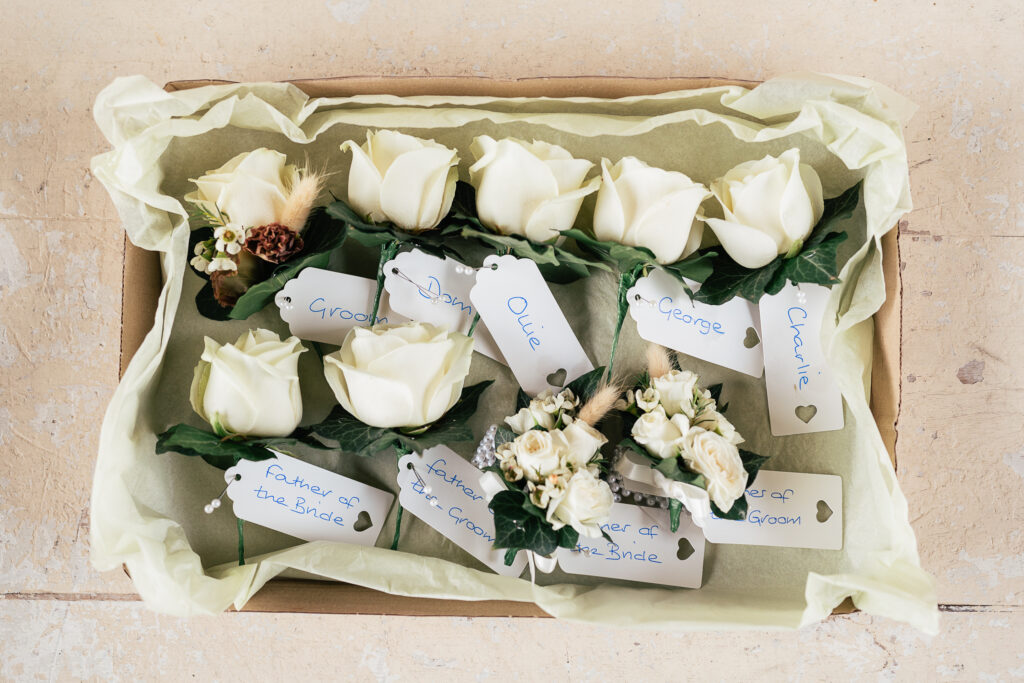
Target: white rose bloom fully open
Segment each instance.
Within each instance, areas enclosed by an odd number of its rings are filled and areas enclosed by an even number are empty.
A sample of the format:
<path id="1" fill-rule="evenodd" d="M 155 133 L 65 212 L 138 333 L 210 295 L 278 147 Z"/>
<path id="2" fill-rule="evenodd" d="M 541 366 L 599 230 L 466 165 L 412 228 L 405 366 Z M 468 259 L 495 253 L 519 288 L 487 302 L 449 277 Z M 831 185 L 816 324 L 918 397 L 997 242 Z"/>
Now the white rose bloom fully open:
<path id="1" fill-rule="evenodd" d="M 378 222 L 389 221 L 409 232 L 421 232 L 435 228 L 451 209 L 458 177 L 458 157 L 455 151 L 431 140 L 425 140 L 391 130 L 367 132 L 367 141 L 361 147 L 355 141 L 347 141 L 341 145 L 342 151 L 351 151 L 353 155 L 348 182 L 348 196 L 351 206 L 368 219 Z"/>
<path id="2" fill-rule="evenodd" d="M 678 455 L 679 448 L 677 443 L 689 427 L 685 417 L 680 415 L 681 420 L 675 418 L 671 419 L 667 417 L 664 409 L 660 407 L 642 415 L 634 422 L 631 432 L 633 439 L 639 444 L 645 447 L 648 452 L 657 457 L 664 459 Z"/>
<path id="3" fill-rule="evenodd" d="M 698 217 L 699 205 L 711 194 L 706 187 L 693 181 L 683 173 L 652 167 L 635 157 L 625 157 L 613 166 L 607 159 L 602 159 L 602 184 L 598 193 L 593 221 L 594 234 L 599 240 L 646 248 L 653 252 L 658 263 L 665 264 L 674 263 L 691 254 L 699 248 L 703 234 L 703 224 Z"/>
<path id="4" fill-rule="evenodd" d="M 666 414 L 670 416 L 681 413 L 690 418 L 694 417 L 693 393 L 699 379 L 696 374 L 690 371 L 673 370 L 663 375 L 651 379 L 651 384 L 658 392 L 661 404 L 665 410 Z"/>
<path id="5" fill-rule="evenodd" d="M 531 430 L 514 439 L 513 447 L 516 458 L 527 479 L 536 482 L 557 470 L 561 467 L 565 451 L 556 440 L 552 438 L 552 433 L 540 430 Z"/>
<path id="6" fill-rule="evenodd" d="M 440 418 L 458 401 L 471 363 L 473 344 L 471 337 L 426 323 L 411 322 L 399 325 L 378 325 L 371 328 L 357 327 L 349 332 L 340 349 L 324 358 L 324 370 L 327 381 L 342 407 L 365 424 L 382 428 L 415 427 L 429 424 Z"/>
<path id="7" fill-rule="evenodd" d="M 263 329 L 255 329 L 242 334 L 235 343 L 222 345 L 207 337 L 200 362 L 196 367 L 190 393 L 190 401 L 195 411 L 206 421 L 231 433 L 261 437 L 290 435 L 302 419 L 302 404 L 297 371 L 298 356 L 306 350 L 295 336 L 282 341 L 277 334 Z"/>
<path id="8" fill-rule="evenodd" d="M 743 267 L 753 269 L 766 265 L 778 255 L 787 253 L 806 238 L 823 214 L 823 194 L 820 179 L 812 166 L 801 163 L 799 149 L 793 148 L 776 157 L 767 156 L 763 159 L 740 164 L 712 183 L 711 190 L 723 208 L 724 219 L 710 218 L 705 220 L 730 257 Z"/>
<path id="9" fill-rule="evenodd" d="M 708 496 L 721 511 L 728 511 L 736 500 L 744 494 L 748 476 L 745 470 L 737 447 L 726 438 L 714 432 L 695 427 L 687 433 L 682 454 L 685 462 L 692 469 L 706 477 Z"/>
<path id="10" fill-rule="evenodd" d="M 585 196 L 595 191 L 600 181 L 596 178 L 584 185 L 583 180 L 594 165 L 589 161 L 573 158 L 566 149 L 540 141 L 528 142 L 511 138 L 495 140 L 487 135 L 474 138 L 471 149 L 477 160 L 469 169 L 471 183 L 476 189 L 476 202 L 478 217 L 489 228 L 503 234 L 519 235 L 538 242 L 547 242 L 557 237 L 559 233 L 572 227 Z"/>
<path id="11" fill-rule="evenodd" d="M 584 469 L 577 472 L 569 479 L 565 492 L 559 499 L 550 502 L 547 509 L 547 518 L 555 529 L 569 525 L 583 537 L 596 538 L 601 536 L 600 525 L 607 521 L 613 501 L 613 495 L 608 484 L 588 470 Z"/>
<path id="12" fill-rule="evenodd" d="M 198 190 L 185 195 L 186 201 L 202 206 L 214 216 L 218 215 L 218 209 L 225 214 L 230 224 L 251 228 L 277 222 L 288 198 L 289 191 L 300 178 L 296 166 L 287 164 L 285 154 L 269 149 L 261 148 L 251 152 L 239 154 L 219 168 L 193 180 Z"/>

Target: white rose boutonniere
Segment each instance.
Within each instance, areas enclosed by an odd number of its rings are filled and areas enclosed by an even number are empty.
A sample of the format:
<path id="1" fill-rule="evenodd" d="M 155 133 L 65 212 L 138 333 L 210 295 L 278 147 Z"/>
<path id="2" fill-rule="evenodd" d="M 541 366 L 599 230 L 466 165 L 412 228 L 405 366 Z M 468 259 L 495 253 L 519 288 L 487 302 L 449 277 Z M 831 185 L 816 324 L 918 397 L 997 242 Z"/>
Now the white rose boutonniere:
<path id="1" fill-rule="evenodd" d="M 435 142 L 388 130 L 381 130 L 376 132 L 368 132 L 366 142 L 361 146 L 353 141 L 344 142 L 340 148 L 353 154 L 348 181 L 348 197 L 350 205 L 364 217 L 375 222 L 389 221 L 404 231 L 418 233 L 435 229 L 451 208 L 458 178 L 458 157 L 455 151 Z"/>
<path id="2" fill-rule="evenodd" d="M 706 221 L 730 257 L 745 268 L 754 269 L 765 266 L 779 255 L 800 247 L 824 213 L 824 203 L 820 179 L 812 167 L 800 162 L 800 151 L 793 148 L 776 157 L 770 156 L 738 165 L 712 184 L 711 189 L 725 213 L 724 219 L 711 218 Z"/>
<path id="3" fill-rule="evenodd" d="M 298 356 L 306 350 L 295 336 L 282 341 L 277 334 L 263 329 L 255 329 L 242 334 L 235 343 L 222 345 L 207 336 L 200 363 L 196 367 L 189 398 L 195 411 L 219 433 L 261 437 L 272 436 L 287 437 L 299 424 L 303 413 L 297 370 Z"/>
<path id="4" fill-rule="evenodd" d="M 659 265 L 675 263 L 695 252 L 699 248 L 703 234 L 703 225 L 699 211 L 701 204 L 710 194 L 707 188 L 693 181 L 683 173 L 652 167 L 633 157 L 625 157 L 612 166 L 607 158 L 601 161 L 602 183 L 598 193 L 593 221 L 594 236 L 599 240 L 650 249 Z"/>
<path id="5" fill-rule="evenodd" d="M 558 237 L 559 233 L 572 227 L 585 196 L 597 190 L 599 178 L 584 184 L 584 179 L 593 166 L 592 162 L 574 158 L 565 148 L 539 141 L 530 143 L 512 138 L 496 140 L 488 136 L 481 136 L 474 139 L 471 149 L 477 160 L 469 169 L 471 183 L 476 190 L 476 206 L 479 219 L 487 228 L 505 235 L 520 235 L 536 242 L 548 242 Z"/>
<path id="6" fill-rule="evenodd" d="M 566 525 L 572 528 L 581 536 L 588 538 L 597 538 L 602 536 L 600 525 L 608 519 L 614 498 L 608 484 L 588 470 L 584 469 L 573 474 L 565 486 L 565 493 L 548 505 L 546 517 L 556 531 Z"/>
<path id="7" fill-rule="evenodd" d="M 326 378 L 341 406 L 349 413 L 367 425 L 383 428 L 416 428 L 433 423 L 455 405 L 462 391 L 472 358 L 472 338 L 431 324 L 413 322 L 399 325 L 378 325 L 371 328 L 354 328 L 346 337 L 340 349 L 324 358 L 324 370 Z"/>
<path id="8" fill-rule="evenodd" d="M 728 510 L 732 508 L 735 501 L 743 495 L 747 484 L 748 474 L 745 469 L 737 447 L 728 440 L 715 432 L 696 427 L 687 432 L 682 451 L 683 460 L 694 471 L 705 477 L 707 490 L 712 502 L 721 510 Z"/>

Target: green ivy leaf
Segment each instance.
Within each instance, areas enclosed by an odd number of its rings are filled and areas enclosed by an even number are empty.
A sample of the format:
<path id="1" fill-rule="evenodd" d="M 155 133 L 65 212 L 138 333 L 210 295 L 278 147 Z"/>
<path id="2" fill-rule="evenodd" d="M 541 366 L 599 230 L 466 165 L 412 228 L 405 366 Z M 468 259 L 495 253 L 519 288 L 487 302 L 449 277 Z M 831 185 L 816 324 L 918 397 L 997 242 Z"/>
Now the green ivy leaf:
<path id="1" fill-rule="evenodd" d="M 464 257 L 450 245 L 451 239 L 459 236 L 452 230 L 437 229 L 415 234 L 403 230 L 391 223 L 375 223 L 366 221 L 344 201 L 336 200 L 325 209 L 329 215 L 349 226 L 352 238 L 364 246 L 377 247 L 390 242 L 396 241 L 409 248 L 415 248 L 441 258 L 448 256 L 460 260 Z"/>
<path id="2" fill-rule="evenodd" d="M 496 447 L 509 442 L 514 441 L 517 436 L 513 430 L 505 424 L 499 424 L 495 434 L 495 447 Z M 500 469 L 497 473 L 501 474 Z"/>
<path id="3" fill-rule="evenodd" d="M 777 294 L 789 282 L 796 284 L 807 283 L 831 286 L 838 282 L 837 248 L 847 237 L 845 232 L 832 232 L 836 224 L 849 218 L 857 207 L 862 183 L 858 182 L 839 196 L 825 201 L 823 215 L 797 253 L 792 255 L 779 256 L 761 269 L 745 269 L 723 253 L 713 260 L 713 271 L 693 298 L 707 304 L 718 305 L 738 296 L 754 303 L 758 302 L 764 293 Z"/>
<path id="4" fill-rule="evenodd" d="M 482 226 L 467 225 L 462 228 L 461 233 L 462 237 L 473 239 L 497 250 L 506 250 L 518 257 L 534 261 L 546 276 L 549 274 L 559 278 L 559 282 L 566 283 L 588 276 L 590 268 L 611 271 L 605 263 L 584 258 L 553 244 L 537 243 L 522 237 L 511 235 L 502 235 L 489 232 Z"/>
<path id="5" fill-rule="evenodd" d="M 602 241 L 578 229 L 568 229 L 560 234 L 573 238 L 582 248 L 598 255 L 604 260 L 615 264 L 621 273 L 629 273 L 640 268 L 660 267 L 683 283 L 683 278 L 703 283 L 712 272 L 717 252 L 711 251 L 699 252 L 675 263 L 664 265 L 658 263 L 653 252 L 646 248 L 631 246 L 609 241 Z"/>
<path id="6" fill-rule="evenodd" d="M 561 528 L 558 532 L 558 546 L 563 548 L 574 549 L 577 547 L 579 539 L 579 533 L 573 528 L 567 525 Z"/>
<path id="7" fill-rule="evenodd" d="M 559 545 L 559 534 L 551 528 L 550 524 L 527 509 L 524 504 L 529 502 L 527 496 L 520 491 L 508 490 L 497 493 L 491 500 L 488 506 L 494 515 L 495 529 L 495 547 L 513 550 L 530 550 L 546 557 L 554 552 Z"/>
<path id="8" fill-rule="evenodd" d="M 339 449 L 367 457 L 391 447 L 404 448 L 411 452 L 420 453 L 437 445 L 473 440 L 474 436 L 467 422 L 475 411 L 481 394 L 493 381 L 489 380 L 465 388 L 458 401 L 447 413 L 421 433 L 416 434 L 404 432 L 398 429 L 373 427 L 365 424 L 338 405 L 325 420 L 308 428 L 310 432 L 322 438 L 337 442 Z"/>
<path id="9" fill-rule="evenodd" d="M 257 461 L 271 458 L 275 455 L 259 440 L 224 439 L 212 433 L 184 424 L 178 424 L 158 435 L 155 450 L 157 454 L 173 452 L 188 456 L 198 456 L 208 463 L 224 471 L 243 459 Z"/>

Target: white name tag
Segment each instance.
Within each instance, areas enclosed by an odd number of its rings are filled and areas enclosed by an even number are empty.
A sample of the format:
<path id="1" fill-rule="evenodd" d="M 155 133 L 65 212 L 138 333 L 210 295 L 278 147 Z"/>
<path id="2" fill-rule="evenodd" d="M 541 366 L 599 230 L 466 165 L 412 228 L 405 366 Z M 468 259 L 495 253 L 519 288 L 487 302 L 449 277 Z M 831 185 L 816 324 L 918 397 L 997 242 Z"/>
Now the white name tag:
<path id="1" fill-rule="evenodd" d="M 394 495 L 277 452 L 276 458 L 260 461 L 243 460 L 226 471 L 227 495 L 233 502 L 233 510 L 236 517 L 307 541 L 335 541 L 371 546 L 375 544 L 394 499 Z"/>
<path id="2" fill-rule="evenodd" d="M 413 320 L 427 322 L 467 334 L 477 311 L 470 300 L 470 291 L 475 283 L 475 269 L 469 268 L 451 258 L 442 259 L 414 249 L 409 252 L 404 252 L 384 265 L 385 282 L 384 286 L 389 295 L 389 306 L 395 311 Z M 473 332 L 474 349 L 499 362 L 505 362 L 496 344 L 484 324 L 480 321 Z"/>
<path id="3" fill-rule="evenodd" d="M 526 566 L 525 553 L 519 553 L 511 566 L 504 565 L 505 550 L 494 549 L 494 522 L 486 497 L 479 483 L 482 472 L 446 446 L 437 446 L 426 451 L 421 455 L 408 453 L 399 460 L 398 482 L 400 503 L 413 514 L 472 555 L 500 575 L 518 577 Z"/>
<path id="4" fill-rule="evenodd" d="M 704 534 L 711 543 L 752 545 L 839 550 L 843 544 L 842 478 L 835 475 L 796 473 L 761 470 L 751 487 L 745 492 L 748 508 L 746 519 L 740 521 L 726 520 L 714 517 L 705 525 Z"/>
<path id="5" fill-rule="evenodd" d="M 479 270 L 470 297 L 524 391 L 532 396 L 550 388 L 557 389 L 594 368 L 534 262 L 508 255 L 502 256 L 491 255 L 485 259 L 483 268 Z"/>
<path id="6" fill-rule="evenodd" d="M 701 588 L 705 540 L 699 528 L 692 524 L 689 515 L 682 515 L 677 533 L 671 533 L 668 511 L 664 510 L 620 503 L 613 503 L 609 521 L 601 527 L 614 541 L 609 542 L 603 538 L 589 539 L 581 537 L 574 551 L 562 548 L 557 551 L 558 565 L 569 573 L 691 588 Z"/>
<path id="7" fill-rule="evenodd" d="M 289 326 L 291 334 L 302 339 L 341 345 L 349 331 L 354 327 L 371 325 L 370 318 L 376 287 L 376 280 L 315 268 L 305 268 L 299 275 L 288 282 L 283 289 L 276 294 L 275 301 L 280 310 L 280 316 Z M 375 323 L 406 323 L 409 319 L 388 308 L 387 294 L 383 292 Z"/>
<path id="8" fill-rule="evenodd" d="M 841 393 L 828 366 L 820 342 L 820 330 L 829 290 L 823 286 L 803 284 L 798 287 L 789 283 L 778 295 L 761 297 L 759 308 L 764 339 L 765 377 L 772 435 L 779 436 L 843 429 L 844 424 L 843 403 Z"/>
<path id="9" fill-rule="evenodd" d="M 760 323 L 756 306 L 740 298 L 735 298 L 717 307 L 690 300 L 681 283 L 662 269 L 655 269 L 650 275 L 640 278 L 627 294 L 631 317 L 636 321 L 639 335 L 646 340 L 719 365 L 759 378 L 764 370 L 764 357 L 760 340 Z M 693 291 L 699 290 L 699 283 L 686 281 Z"/>

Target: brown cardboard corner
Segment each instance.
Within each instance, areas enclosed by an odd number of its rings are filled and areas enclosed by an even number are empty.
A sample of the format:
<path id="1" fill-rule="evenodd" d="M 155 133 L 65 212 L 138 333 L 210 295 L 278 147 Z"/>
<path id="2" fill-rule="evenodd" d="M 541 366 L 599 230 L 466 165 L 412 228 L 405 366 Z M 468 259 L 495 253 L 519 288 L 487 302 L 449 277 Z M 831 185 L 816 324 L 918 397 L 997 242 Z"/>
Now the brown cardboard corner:
<path id="1" fill-rule="evenodd" d="M 474 95 L 508 97 L 601 97 L 612 98 L 727 85 L 756 86 L 759 82 L 711 77 L 686 78 L 556 77 L 499 80 L 477 77 L 383 77 L 351 76 L 290 81 L 312 97 L 347 96 L 362 94 L 425 95 Z M 493 617 L 548 617 L 535 604 L 506 601 L 465 601 L 403 597 L 345 583 L 273 578 L 247 602 L 242 611 L 369 614 L 380 615 Z M 872 376 L 871 406 L 878 426 L 895 465 L 896 423 L 900 407 L 900 382 L 901 292 L 897 230 L 892 230 L 882 238 L 886 301 L 876 316 Z M 126 239 L 124 257 L 120 370 L 122 374 L 154 321 L 162 277 L 158 254 L 140 249 Z M 164 87 L 170 92 L 204 86 L 232 83 L 224 80 L 189 80 L 170 82 Z M 848 597 L 832 613 L 847 614 L 857 610 Z"/>

